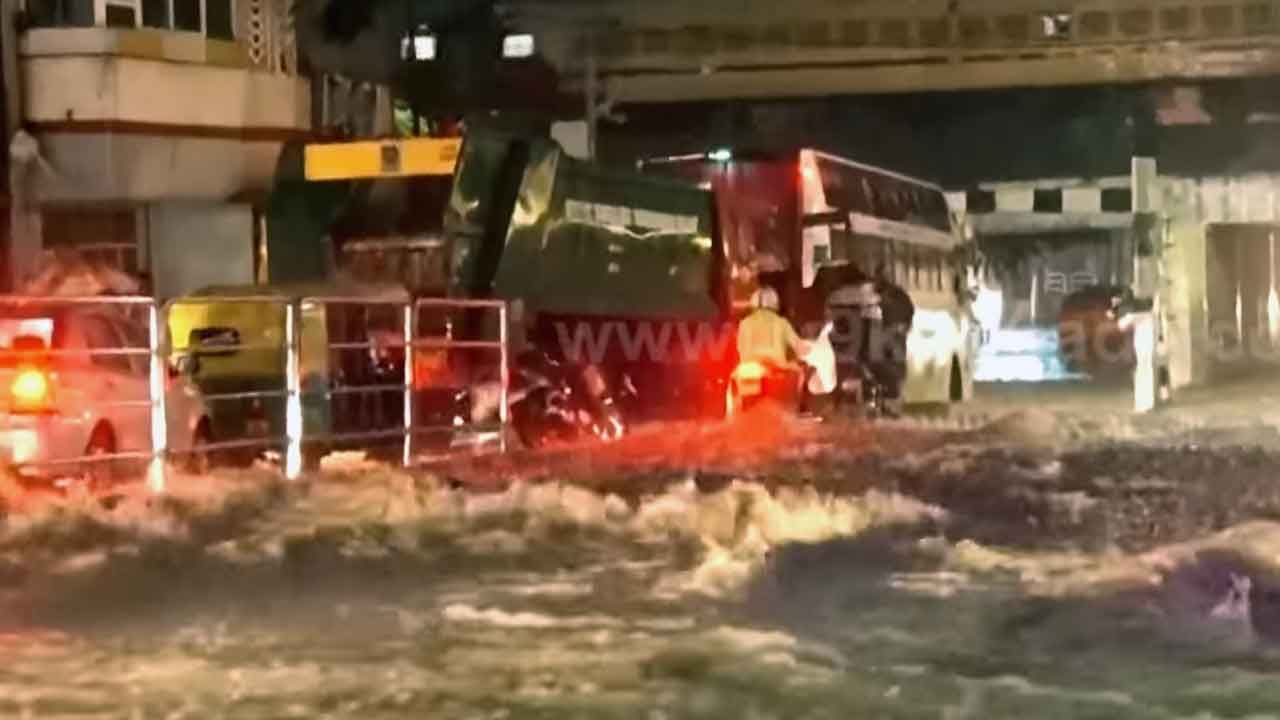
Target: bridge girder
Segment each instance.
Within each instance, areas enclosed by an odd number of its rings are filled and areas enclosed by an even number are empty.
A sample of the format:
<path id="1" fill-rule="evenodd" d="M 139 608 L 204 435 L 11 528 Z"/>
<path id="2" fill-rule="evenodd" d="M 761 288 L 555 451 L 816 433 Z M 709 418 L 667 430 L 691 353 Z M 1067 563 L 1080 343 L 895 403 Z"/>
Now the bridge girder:
<path id="1" fill-rule="evenodd" d="M 772 99 L 845 95 L 977 90 L 1006 88 L 1143 83 L 1176 80 L 1204 80 L 1280 74 L 1280 42 L 1232 48 L 1184 43 L 1174 47 L 1123 47 L 1072 53 L 1024 53 L 995 57 L 984 55 L 940 59 L 928 56 L 879 61 L 817 62 L 780 63 L 754 66 L 707 66 L 698 70 L 675 68 L 618 71 L 607 67 L 602 71 L 610 97 L 619 102 L 645 103 L 675 101 Z"/>
<path id="2" fill-rule="evenodd" d="M 865 0 L 857 3 L 809 2 L 780 5 L 772 0 L 743 0 L 693 3 L 661 0 L 639 3 L 612 0 L 578 3 L 556 0 L 509 0 L 508 11 L 515 22 L 540 34 L 542 48 L 571 84 L 583 74 L 585 58 L 592 54 L 611 97 L 621 102 L 647 102 L 779 98 L 1214 79 L 1280 74 L 1280 3 L 1249 0 L 1072 0 L 1053 2 L 1034 0 Z"/>

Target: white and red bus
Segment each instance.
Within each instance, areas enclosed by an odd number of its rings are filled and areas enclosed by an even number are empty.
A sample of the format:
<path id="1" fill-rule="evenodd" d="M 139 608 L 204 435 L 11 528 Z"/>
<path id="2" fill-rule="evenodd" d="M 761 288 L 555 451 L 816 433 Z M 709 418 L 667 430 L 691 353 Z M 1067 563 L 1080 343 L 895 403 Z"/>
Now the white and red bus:
<path id="1" fill-rule="evenodd" d="M 737 153 L 726 150 L 645 160 L 638 164 L 642 170 L 691 180 L 716 192 L 718 229 L 727 255 L 733 306 L 745 314 L 752 291 L 765 283 L 781 293 L 783 312 L 810 338 L 820 324 L 829 289 L 817 282 L 824 266 L 852 265 L 869 276 L 880 270 L 910 295 L 916 310 L 907 342 L 907 378 L 902 399 L 911 405 L 956 402 L 970 397 L 979 333 L 969 308 L 969 274 L 973 251 L 948 206 L 942 189 L 931 183 L 813 149 L 783 152 Z"/>

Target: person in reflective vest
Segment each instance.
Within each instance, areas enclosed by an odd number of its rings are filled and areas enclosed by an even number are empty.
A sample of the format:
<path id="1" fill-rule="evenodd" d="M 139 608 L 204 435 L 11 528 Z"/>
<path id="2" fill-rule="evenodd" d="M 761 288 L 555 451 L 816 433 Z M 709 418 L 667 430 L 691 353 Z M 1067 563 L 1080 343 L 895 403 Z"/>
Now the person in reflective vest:
<path id="1" fill-rule="evenodd" d="M 753 312 L 741 321 L 737 335 L 737 344 L 740 362 L 757 361 L 773 369 L 798 370 L 798 365 L 793 361 L 808 353 L 808 345 L 799 336 L 790 322 L 779 313 L 779 300 L 776 290 L 766 287 L 757 291 L 752 298 Z"/>
<path id="2" fill-rule="evenodd" d="M 811 346 L 798 335 L 791 323 L 779 313 L 780 302 L 776 290 L 766 287 L 757 291 L 752 298 L 753 312 L 740 322 L 737 337 L 737 345 L 740 363 L 758 362 L 771 372 L 787 378 L 791 382 L 784 384 L 791 389 L 784 401 L 788 404 L 798 398 L 804 376 L 802 368 L 798 361 L 808 355 Z"/>

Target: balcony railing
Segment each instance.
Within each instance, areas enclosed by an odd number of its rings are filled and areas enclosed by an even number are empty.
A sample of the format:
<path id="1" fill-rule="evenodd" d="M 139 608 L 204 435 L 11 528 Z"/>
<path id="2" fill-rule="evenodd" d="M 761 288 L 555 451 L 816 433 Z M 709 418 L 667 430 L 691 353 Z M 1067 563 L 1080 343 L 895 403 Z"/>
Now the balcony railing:
<path id="1" fill-rule="evenodd" d="M 105 28 L 117 31 L 115 37 L 121 40 L 116 47 L 100 49 L 123 55 L 159 54 L 163 60 L 249 67 L 276 73 L 295 74 L 298 66 L 293 30 L 289 22 L 287 0 L 27 0 L 27 24 L 38 31 L 42 29 Z M 41 54 L 29 41 L 27 50 Z"/>

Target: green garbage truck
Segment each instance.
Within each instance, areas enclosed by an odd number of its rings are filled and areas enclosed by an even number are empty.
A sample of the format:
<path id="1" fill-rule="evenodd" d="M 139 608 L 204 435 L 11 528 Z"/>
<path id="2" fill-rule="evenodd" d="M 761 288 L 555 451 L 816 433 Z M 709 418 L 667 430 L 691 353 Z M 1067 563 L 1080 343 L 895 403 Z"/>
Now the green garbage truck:
<path id="1" fill-rule="evenodd" d="M 451 251 L 449 292 L 455 296 L 504 299 L 523 306 L 512 335 L 561 360 L 598 365 L 611 385 L 632 389 L 629 413 L 644 418 L 723 414 L 726 379 L 736 359 L 727 267 L 717 225 L 714 193 L 690 183 L 604 167 L 572 157 L 551 139 L 480 130 L 469 132 L 463 143 L 444 220 L 444 232 Z M 477 318 L 459 328 L 462 333 L 484 333 Z"/>

